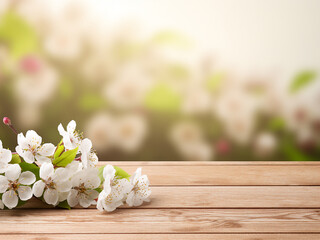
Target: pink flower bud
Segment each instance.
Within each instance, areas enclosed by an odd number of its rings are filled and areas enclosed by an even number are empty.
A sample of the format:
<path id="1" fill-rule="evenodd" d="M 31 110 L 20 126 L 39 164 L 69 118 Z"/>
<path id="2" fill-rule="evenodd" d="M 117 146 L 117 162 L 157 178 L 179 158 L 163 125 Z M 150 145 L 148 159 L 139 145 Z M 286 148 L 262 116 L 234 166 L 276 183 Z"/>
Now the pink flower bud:
<path id="1" fill-rule="evenodd" d="M 216 148 L 217 152 L 221 154 L 225 154 L 229 152 L 230 150 L 230 143 L 226 140 L 222 140 L 224 139 L 220 140 L 216 143 Z"/>
<path id="2" fill-rule="evenodd" d="M 27 73 L 33 74 L 39 72 L 39 71 L 41 68 L 41 62 L 37 57 L 33 56 L 26 56 L 21 60 L 20 65 L 23 71 L 25 71 Z"/>
<path id="3" fill-rule="evenodd" d="M 8 117 L 4 117 L 3 119 L 3 123 L 8 126 L 11 125 L 11 121 Z"/>

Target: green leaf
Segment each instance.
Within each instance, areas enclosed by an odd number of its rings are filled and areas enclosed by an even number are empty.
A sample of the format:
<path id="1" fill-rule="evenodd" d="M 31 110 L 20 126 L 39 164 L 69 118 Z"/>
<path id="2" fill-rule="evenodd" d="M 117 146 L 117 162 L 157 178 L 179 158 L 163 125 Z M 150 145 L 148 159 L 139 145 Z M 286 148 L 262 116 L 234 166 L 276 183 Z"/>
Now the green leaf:
<path id="1" fill-rule="evenodd" d="M 216 92 L 220 89 L 222 82 L 224 78 L 224 74 L 222 73 L 219 73 L 209 76 L 206 82 L 206 83 L 208 90 L 212 92 Z"/>
<path id="2" fill-rule="evenodd" d="M 311 83 L 316 79 L 316 73 L 312 71 L 305 71 L 300 73 L 293 79 L 293 80 L 290 86 L 290 93 L 295 93 L 302 89 L 304 87 L 305 87 Z"/>
<path id="3" fill-rule="evenodd" d="M 121 178 L 119 179 L 125 178 L 129 180 L 130 176 L 128 173 L 119 167 L 115 166 L 113 166 L 116 171 L 115 175 L 119 178 Z"/>
<path id="4" fill-rule="evenodd" d="M 279 131 L 284 129 L 286 125 L 284 119 L 280 117 L 276 117 L 272 119 L 271 120 L 268 125 L 268 128 L 273 131 Z"/>
<path id="5" fill-rule="evenodd" d="M 152 88 L 145 98 L 145 103 L 146 107 L 152 110 L 161 111 L 177 111 L 180 109 L 181 101 L 181 96 L 172 89 L 167 84 L 161 83 Z"/>
<path id="6" fill-rule="evenodd" d="M 101 181 L 101 185 L 104 181 L 103 172 L 105 166 L 100 166 L 102 167 L 99 167 L 98 175 Z"/>
<path id="7" fill-rule="evenodd" d="M 70 210 L 71 208 L 67 201 L 67 200 L 60 202 L 57 206 L 61 208 L 67 209 Z"/>
<path id="8" fill-rule="evenodd" d="M 158 45 L 170 46 L 177 47 L 188 48 L 192 45 L 190 41 L 185 37 L 182 35 L 172 31 L 163 31 L 158 33 L 152 37 L 151 42 Z"/>
<path id="9" fill-rule="evenodd" d="M 105 107 L 106 104 L 104 99 L 99 95 L 94 93 L 88 93 L 81 97 L 80 102 L 79 100 L 79 105 L 82 110 L 87 110 L 85 111 L 94 110 L 98 110 L 104 107 Z"/>
<path id="10" fill-rule="evenodd" d="M 287 160 L 294 161 L 316 161 L 316 159 L 314 159 L 311 157 L 305 154 L 298 149 L 294 147 L 292 143 L 288 142 L 284 142 L 281 148 L 284 154 L 287 158 Z"/>
<path id="11" fill-rule="evenodd" d="M 62 140 L 61 140 L 57 147 L 55 152 L 54 155 L 54 159 L 56 159 L 61 155 L 64 150 L 64 145 L 62 144 Z"/>
<path id="12" fill-rule="evenodd" d="M 21 159 L 19 155 L 17 154 L 12 154 L 12 158 L 10 162 L 10 164 L 17 164 L 21 163 Z"/>
<path id="13" fill-rule="evenodd" d="M 40 168 L 36 165 L 34 164 L 30 164 L 25 162 L 21 162 L 20 164 L 19 162 L 20 168 L 21 166 L 22 171 L 29 171 L 35 174 L 37 180 L 41 179 L 40 178 L 39 173 Z"/>
<path id="14" fill-rule="evenodd" d="M 62 153 L 59 157 L 54 159 L 52 163 L 53 163 L 53 165 L 60 167 L 65 167 L 69 164 L 75 159 L 78 150 L 78 146 L 77 148 Z"/>
<path id="15" fill-rule="evenodd" d="M 36 33 L 27 23 L 24 19 L 12 12 L 7 12 L 0 20 L 0 39 L 6 43 L 9 47 L 13 58 L 18 59 L 23 56 L 27 54 L 36 52 L 38 45 L 38 41 Z"/>

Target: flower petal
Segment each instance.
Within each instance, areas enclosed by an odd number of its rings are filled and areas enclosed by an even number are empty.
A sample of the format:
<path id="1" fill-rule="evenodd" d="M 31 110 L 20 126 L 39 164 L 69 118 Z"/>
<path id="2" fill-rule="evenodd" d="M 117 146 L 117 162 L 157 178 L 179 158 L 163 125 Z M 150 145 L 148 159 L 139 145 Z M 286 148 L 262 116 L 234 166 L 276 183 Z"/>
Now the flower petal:
<path id="1" fill-rule="evenodd" d="M 43 156 L 49 156 L 53 155 L 55 150 L 55 146 L 54 145 L 50 143 L 45 143 L 47 144 L 44 144 L 39 148 L 38 153 L 39 154 Z"/>
<path id="2" fill-rule="evenodd" d="M 52 175 L 52 179 L 56 182 L 63 182 L 67 180 L 68 180 L 69 176 L 69 170 L 65 168 L 64 168 L 61 167 L 56 169 L 53 176 Z"/>
<path id="3" fill-rule="evenodd" d="M 4 205 L 1 199 L 0 201 L 0 209 L 4 209 Z"/>
<path id="4" fill-rule="evenodd" d="M 2 196 L 2 200 L 4 205 L 10 209 L 11 209 L 17 206 L 18 202 L 18 198 L 16 193 L 12 190 L 5 192 Z"/>
<path id="5" fill-rule="evenodd" d="M 26 139 L 23 134 L 24 133 L 19 133 L 17 137 L 17 140 L 18 144 L 22 149 L 27 148 L 28 148 L 28 143 Z"/>
<path id="6" fill-rule="evenodd" d="M 113 166 L 108 164 L 108 165 L 105 166 L 103 172 L 103 176 L 105 179 L 108 175 L 112 180 L 114 178 L 116 171 Z"/>
<path id="7" fill-rule="evenodd" d="M 7 163 L 9 163 L 10 162 L 12 158 L 12 154 L 10 150 L 6 149 L 4 149 L 0 148 L 0 162 Z"/>
<path id="8" fill-rule="evenodd" d="M 9 165 L 5 173 L 5 175 L 9 181 L 10 180 L 13 181 L 18 179 L 21 173 L 21 167 L 17 164 L 11 164 L 13 165 Z"/>
<path id="9" fill-rule="evenodd" d="M 38 181 L 34 184 L 32 189 L 33 193 L 33 195 L 37 197 L 41 197 L 43 193 L 45 187 L 45 183 L 41 180 Z"/>
<path id="10" fill-rule="evenodd" d="M 45 180 L 52 176 L 54 172 L 54 168 L 52 164 L 50 163 L 43 163 L 41 167 L 40 168 L 40 177 L 41 179 L 45 179 Z"/>
<path id="11" fill-rule="evenodd" d="M 142 169 L 141 168 L 137 168 L 137 169 L 131 178 L 130 178 L 133 185 L 135 185 L 139 179 L 140 178 Z"/>
<path id="12" fill-rule="evenodd" d="M 85 188 L 90 189 L 94 189 L 99 187 L 101 182 L 100 178 L 98 176 L 98 169 L 87 169 L 86 172 L 85 178 L 81 180 L 83 181 L 80 182 L 84 183 Z"/>
<path id="13" fill-rule="evenodd" d="M 127 196 L 126 202 L 131 208 L 134 204 L 134 201 L 135 195 L 134 191 L 131 191 Z"/>
<path id="14" fill-rule="evenodd" d="M 94 200 L 86 197 L 83 197 L 79 199 L 79 202 L 80 204 L 83 208 L 87 208 L 94 203 Z"/>
<path id="15" fill-rule="evenodd" d="M 61 202 L 67 200 L 67 199 L 69 192 L 59 192 L 59 202 Z"/>
<path id="16" fill-rule="evenodd" d="M 99 194 L 99 192 L 95 190 L 88 190 L 86 191 L 88 198 L 93 200 L 98 198 Z"/>
<path id="17" fill-rule="evenodd" d="M 28 130 L 26 134 L 26 140 L 28 141 L 29 145 L 34 146 L 40 146 L 42 141 L 42 138 L 33 130 Z"/>
<path id="18" fill-rule="evenodd" d="M 20 186 L 18 189 L 18 193 L 21 200 L 24 201 L 25 201 L 31 198 L 32 196 L 32 191 L 31 187 L 27 186 Z"/>
<path id="19" fill-rule="evenodd" d="M 60 123 L 58 127 L 59 134 L 62 136 L 63 136 L 67 133 L 66 132 L 61 123 Z"/>
<path id="20" fill-rule="evenodd" d="M 33 163 L 34 161 L 34 154 L 33 156 L 32 152 L 28 151 L 23 151 L 21 154 L 17 151 L 18 152 L 20 156 L 22 156 L 24 160 L 28 163 Z M 16 150 L 18 150 L 17 147 Z"/>
<path id="21" fill-rule="evenodd" d="M 35 176 L 32 172 L 28 171 L 21 173 L 20 177 L 18 181 L 18 182 L 25 185 L 29 185 L 35 182 L 36 181 L 36 177 Z"/>
<path id="22" fill-rule="evenodd" d="M 70 191 L 71 187 L 72 187 L 71 185 L 71 181 L 67 180 L 67 181 L 57 183 L 56 189 L 60 192 L 65 192 Z"/>
<path id="23" fill-rule="evenodd" d="M 67 201 L 70 206 L 70 207 L 74 207 L 75 206 L 79 203 L 78 198 L 78 191 L 74 189 L 73 189 L 71 190 L 70 191 L 68 195 L 67 200 Z"/>
<path id="24" fill-rule="evenodd" d="M 46 189 L 44 193 L 44 199 L 46 203 L 54 205 L 54 206 L 57 205 L 59 196 L 58 193 L 58 191 L 54 189 L 49 189 L 51 188 L 47 189 Z"/>
<path id="25" fill-rule="evenodd" d="M 36 153 L 35 158 L 38 162 L 39 164 L 50 163 L 51 163 L 51 159 L 45 156 L 42 156 L 38 154 L 37 155 Z"/>
<path id="26" fill-rule="evenodd" d="M 92 143 L 90 139 L 86 138 L 81 142 L 80 148 L 79 146 L 81 153 L 86 153 L 90 152 L 90 151 L 92 147 Z"/>
<path id="27" fill-rule="evenodd" d="M 0 173 L 4 173 L 9 165 L 10 164 L 6 163 L 0 162 Z"/>
<path id="28" fill-rule="evenodd" d="M 69 133 L 73 133 L 75 131 L 76 127 L 76 122 L 73 120 L 69 122 L 67 126 L 67 132 Z"/>
<path id="29" fill-rule="evenodd" d="M 4 193 L 8 188 L 8 186 L 9 182 L 5 176 L 0 175 L 0 193 Z"/>

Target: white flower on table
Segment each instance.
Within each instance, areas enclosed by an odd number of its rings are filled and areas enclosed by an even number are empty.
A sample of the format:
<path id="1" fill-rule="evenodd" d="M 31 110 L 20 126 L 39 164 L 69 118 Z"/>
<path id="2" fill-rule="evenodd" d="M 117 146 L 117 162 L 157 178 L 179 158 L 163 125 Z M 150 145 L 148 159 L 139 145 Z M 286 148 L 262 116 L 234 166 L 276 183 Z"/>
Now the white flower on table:
<path id="1" fill-rule="evenodd" d="M 0 193 L 3 193 L 2 197 L 2 201 L 5 206 L 11 209 L 17 206 L 19 198 L 24 201 L 29 200 L 32 196 L 32 190 L 30 186 L 27 186 L 34 183 L 36 179 L 35 175 L 31 171 L 21 172 L 21 167 L 17 164 L 13 164 L 8 166 L 4 176 L 0 174 Z"/>
<path id="2" fill-rule="evenodd" d="M 138 168 L 134 174 L 130 179 L 131 183 L 133 187 L 131 191 L 128 195 L 126 201 L 127 204 L 132 207 L 133 206 L 139 206 L 144 202 L 148 202 L 150 201 L 149 197 L 151 194 L 151 190 L 150 190 L 148 177 L 145 175 L 141 175 L 141 168 Z"/>
<path id="3" fill-rule="evenodd" d="M 1 199 L 0 201 L 0 209 L 4 209 L 4 205 Z"/>
<path id="4" fill-rule="evenodd" d="M 72 188 L 69 193 L 67 198 L 68 204 L 72 207 L 76 206 L 78 204 L 85 208 L 89 207 L 91 205 L 96 203 L 95 199 L 99 197 L 99 192 L 93 189 L 99 188 L 100 184 L 100 179 L 98 176 L 98 170 L 95 168 L 91 168 L 89 169 L 85 169 L 81 171 L 80 171 L 73 176 L 71 180 L 72 186 Z"/>
<path id="5" fill-rule="evenodd" d="M 99 194 L 97 205 L 98 210 L 102 211 L 105 210 L 109 212 L 113 211 L 118 207 L 122 205 L 125 198 L 128 193 L 132 188 L 131 184 L 130 183 L 127 179 L 123 178 L 124 179 L 119 179 L 115 177 L 116 170 L 111 165 L 107 165 L 104 169 L 103 174 L 105 180 L 104 184 L 104 188 L 102 192 Z"/>
<path id="6" fill-rule="evenodd" d="M 11 160 L 12 159 L 12 155 L 11 151 L 7 149 L 3 149 L 2 141 L 0 139 L 0 173 L 4 173 L 5 171 L 8 166 L 8 164 Z"/>
<path id="7" fill-rule="evenodd" d="M 80 146 L 79 149 L 81 153 L 81 161 L 83 165 L 84 168 L 95 167 L 98 161 L 98 158 L 96 154 L 92 148 L 92 143 L 90 139 L 87 138 L 82 141 Z"/>
<path id="8" fill-rule="evenodd" d="M 32 163 L 36 160 L 41 164 L 45 163 L 46 162 L 50 162 L 50 160 L 49 156 L 53 155 L 55 150 L 55 146 L 53 144 L 49 143 L 48 143 L 41 145 L 42 141 L 42 139 L 35 131 L 31 130 L 29 130 L 26 134 L 26 138 L 22 133 L 18 134 L 18 145 L 16 148 L 17 153 L 24 158 L 24 160 L 28 163 Z"/>
<path id="9" fill-rule="evenodd" d="M 59 168 L 55 170 L 51 163 L 44 163 L 40 168 L 40 176 L 41 180 L 37 181 L 33 186 L 33 194 L 37 197 L 43 196 L 46 203 L 51 204 L 55 206 L 59 203 L 59 194 L 70 191 L 71 187 L 71 183 L 69 179 L 69 174 L 67 169 L 63 168 Z"/>
<path id="10" fill-rule="evenodd" d="M 71 150 L 76 148 L 80 146 L 81 142 L 81 136 L 76 130 L 76 122 L 73 120 L 69 122 L 67 126 L 67 130 L 66 132 L 61 123 L 60 123 L 58 127 L 59 134 L 63 137 L 63 141 L 64 145 L 67 150 Z"/>

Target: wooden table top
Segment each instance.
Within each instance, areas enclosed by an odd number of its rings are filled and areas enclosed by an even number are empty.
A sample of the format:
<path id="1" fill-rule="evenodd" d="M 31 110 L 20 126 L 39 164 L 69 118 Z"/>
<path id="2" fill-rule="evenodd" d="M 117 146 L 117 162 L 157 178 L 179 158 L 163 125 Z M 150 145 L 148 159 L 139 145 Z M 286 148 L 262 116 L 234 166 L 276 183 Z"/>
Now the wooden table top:
<path id="1" fill-rule="evenodd" d="M 102 213 L 95 209 L 75 209 L 69 210 L 44 208 L 44 204 L 36 199 L 25 205 L 23 209 L 7 210 L 0 211 L 0 239 L 46 239 L 107 240 L 111 239 L 122 240 L 138 239 L 143 240 L 245 240 L 320 240 L 320 162 L 107 162 L 119 166 L 132 174 L 138 166 L 143 167 L 143 173 L 147 174 L 150 180 L 152 192 L 151 202 L 140 207 L 127 209 L 124 207 L 111 213 Z"/>

